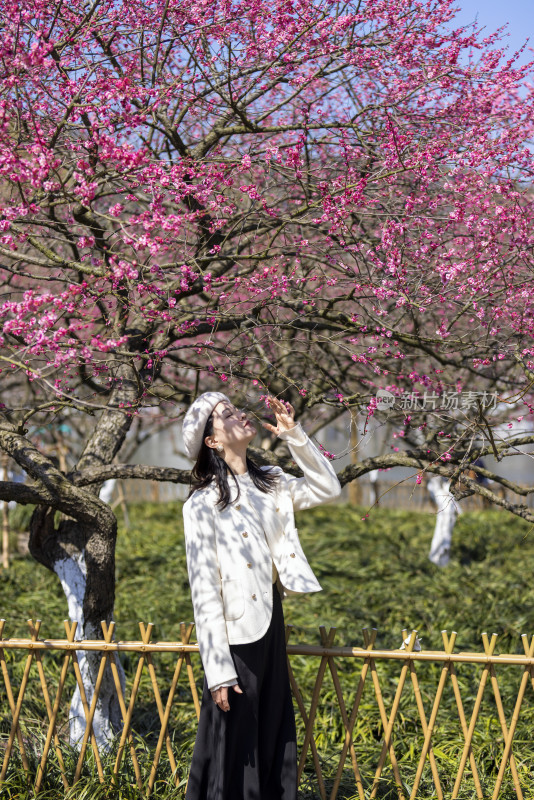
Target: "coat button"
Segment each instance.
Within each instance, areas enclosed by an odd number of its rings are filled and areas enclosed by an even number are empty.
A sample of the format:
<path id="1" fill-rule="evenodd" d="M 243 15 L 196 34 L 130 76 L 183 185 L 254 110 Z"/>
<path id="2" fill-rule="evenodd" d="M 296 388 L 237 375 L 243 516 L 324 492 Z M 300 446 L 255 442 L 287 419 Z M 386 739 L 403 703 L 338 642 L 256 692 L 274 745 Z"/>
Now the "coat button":
<path id="1" fill-rule="evenodd" d="M 241 505 L 239 504 L 235 506 L 236 510 L 240 510 L 241 509 Z"/>
<path id="2" fill-rule="evenodd" d="M 252 594 L 252 599 L 255 600 L 257 599 L 256 594 Z"/>
<path id="3" fill-rule="evenodd" d="M 242 534 L 244 538 L 247 538 L 248 537 L 248 533 L 247 532 L 243 532 L 243 534 Z"/>
<path id="4" fill-rule="evenodd" d="M 247 566 L 248 568 L 252 568 L 252 564 L 249 562 L 248 561 Z"/>
<path id="5" fill-rule="evenodd" d="M 275 510 L 277 511 L 275 512 L 279 512 L 280 510 L 278 506 Z"/>
<path id="6" fill-rule="evenodd" d="M 294 558 L 296 557 L 295 553 L 291 553 L 290 556 L 290 557 Z"/>

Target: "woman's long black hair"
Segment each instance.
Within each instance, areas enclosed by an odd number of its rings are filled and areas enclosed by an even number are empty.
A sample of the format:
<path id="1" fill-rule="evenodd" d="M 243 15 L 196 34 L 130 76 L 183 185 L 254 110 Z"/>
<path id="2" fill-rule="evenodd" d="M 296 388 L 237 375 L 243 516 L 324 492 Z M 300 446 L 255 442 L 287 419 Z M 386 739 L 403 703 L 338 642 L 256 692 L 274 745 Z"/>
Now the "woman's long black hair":
<path id="1" fill-rule="evenodd" d="M 194 467 L 191 473 L 192 479 L 189 497 L 195 491 L 206 487 L 215 481 L 219 491 L 219 497 L 217 505 L 221 511 L 229 505 L 231 498 L 230 488 L 228 478 L 229 472 L 238 488 L 236 500 L 240 497 L 239 485 L 234 472 L 214 448 L 208 447 L 205 443 L 205 438 L 213 434 L 213 418 L 211 414 L 208 419 L 203 433 L 201 449 Z M 279 476 L 270 468 L 262 470 L 247 454 L 246 461 L 248 470 L 253 482 L 258 489 L 265 493 L 272 492 Z"/>

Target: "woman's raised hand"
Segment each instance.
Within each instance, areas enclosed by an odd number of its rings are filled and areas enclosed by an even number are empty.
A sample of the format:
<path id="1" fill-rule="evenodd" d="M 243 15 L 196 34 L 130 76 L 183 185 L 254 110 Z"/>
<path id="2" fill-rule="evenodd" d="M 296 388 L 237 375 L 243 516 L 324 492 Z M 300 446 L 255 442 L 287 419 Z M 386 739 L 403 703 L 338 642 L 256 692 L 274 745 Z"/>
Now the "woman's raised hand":
<path id="1" fill-rule="evenodd" d="M 294 418 L 295 413 L 294 409 L 290 403 L 281 401 L 273 396 L 269 396 L 266 403 L 276 416 L 276 427 L 266 422 L 261 422 L 264 427 L 276 436 L 285 431 L 289 430 L 296 425 Z"/>

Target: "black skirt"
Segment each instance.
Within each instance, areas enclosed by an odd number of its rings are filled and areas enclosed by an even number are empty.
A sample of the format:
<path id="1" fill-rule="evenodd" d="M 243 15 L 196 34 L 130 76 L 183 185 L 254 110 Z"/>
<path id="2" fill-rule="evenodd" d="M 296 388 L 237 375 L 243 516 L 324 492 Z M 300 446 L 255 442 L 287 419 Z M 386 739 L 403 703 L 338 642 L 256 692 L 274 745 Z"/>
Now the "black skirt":
<path id="1" fill-rule="evenodd" d="M 273 584 L 273 613 L 268 632 L 259 640 L 252 643 L 230 646 L 242 695 L 229 688 L 230 711 L 224 712 L 214 703 L 205 679 L 199 722 L 185 800 L 297 800 L 297 756 L 295 722 L 287 665 L 283 612 L 280 594 Z"/>

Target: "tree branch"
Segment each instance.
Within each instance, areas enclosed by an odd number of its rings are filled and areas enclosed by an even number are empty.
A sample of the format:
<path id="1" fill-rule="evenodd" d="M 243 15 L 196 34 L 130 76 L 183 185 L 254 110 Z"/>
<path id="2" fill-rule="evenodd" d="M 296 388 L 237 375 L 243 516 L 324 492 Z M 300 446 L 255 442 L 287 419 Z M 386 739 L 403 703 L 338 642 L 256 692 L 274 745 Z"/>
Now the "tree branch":
<path id="1" fill-rule="evenodd" d="M 8 502 L 13 501 L 23 505 L 30 504 L 37 505 L 42 504 L 46 504 L 48 501 L 45 495 L 40 493 L 36 488 L 19 482 L 12 482 L 8 481 L 4 482 L 0 482 L 0 500 Z"/>

